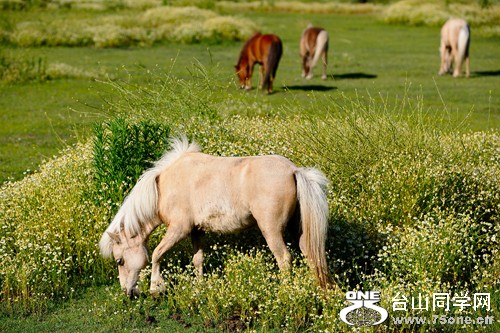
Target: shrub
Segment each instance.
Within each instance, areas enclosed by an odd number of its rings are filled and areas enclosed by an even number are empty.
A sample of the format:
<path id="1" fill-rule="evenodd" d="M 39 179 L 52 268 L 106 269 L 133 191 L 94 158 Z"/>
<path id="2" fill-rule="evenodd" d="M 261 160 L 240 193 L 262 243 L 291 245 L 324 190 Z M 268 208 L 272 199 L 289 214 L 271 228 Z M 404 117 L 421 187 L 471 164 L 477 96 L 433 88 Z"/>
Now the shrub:
<path id="1" fill-rule="evenodd" d="M 93 148 L 93 166 L 94 188 L 92 195 L 98 204 L 114 203 L 119 204 L 137 181 L 140 175 L 158 159 L 168 147 L 169 127 L 165 125 L 143 121 L 136 124 L 127 123 L 123 118 L 118 118 L 106 123 L 95 126 Z"/>
<path id="2" fill-rule="evenodd" d="M 46 67 L 47 67 L 45 58 L 34 58 L 30 60 L 14 59 L 0 54 L 0 83 L 5 84 L 20 83 L 30 81 L 45 81 L 48 77 Z"/>

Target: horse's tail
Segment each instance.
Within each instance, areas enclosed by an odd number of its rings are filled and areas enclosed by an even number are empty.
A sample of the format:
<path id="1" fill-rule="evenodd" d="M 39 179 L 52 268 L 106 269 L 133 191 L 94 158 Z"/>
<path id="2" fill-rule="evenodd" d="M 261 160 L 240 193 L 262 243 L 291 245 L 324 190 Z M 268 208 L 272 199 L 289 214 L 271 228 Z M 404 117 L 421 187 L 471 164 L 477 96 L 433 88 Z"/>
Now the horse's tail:
<path id="1" fill-rule="evenodd" d="M 320 286 L 325 287 L 330 283 L 330 281 L 326 259 L 325 246 L 327 234 L 327 229 L 329 210 L 326 195 L 326 189 L 328 181 L 323 173 L 316 169 L 312 168 L 299 168 L 295 174 L 297 185 L 297 192 L 300 209 L 303 245 L 301 241 L 301 248 L 308 260 L 311 268 L 317 276 Z"/>
<path id="2" fill-rule="evenodd" d="M 468 24 L 466 24 L 460 28 L 458 39 L 458 51 L 457 49 L 458 55 L 457 62 L 456 66 L 460 66 L 462 63 L 464 59 L 468 57 L 469 50 L 470 36 L 470 28 Z"/>
<path id="3" fill-rule="evenodd" d="M 318 34 L 316 40 L 316 44 L 315 53 L 312 62 L 310 66 L 311 69 L 316 66 L 317 63 L 323 51 L 327 51 L 328 49 L 328 44 L 329 38 L 328 34 L 326 30 L 321 30 Z"/>
<path id="4" fill-rule="evenodd" d="M 269 52 L 268 57 L 267 67 L 263 84 L 263 88 L 268 88 L 268 92 L 271 87 L 272 80 L 274 80 L 280 59 L 282 55 L 283 49 L 281 40 L 278 38 L 271 43 Z"/>

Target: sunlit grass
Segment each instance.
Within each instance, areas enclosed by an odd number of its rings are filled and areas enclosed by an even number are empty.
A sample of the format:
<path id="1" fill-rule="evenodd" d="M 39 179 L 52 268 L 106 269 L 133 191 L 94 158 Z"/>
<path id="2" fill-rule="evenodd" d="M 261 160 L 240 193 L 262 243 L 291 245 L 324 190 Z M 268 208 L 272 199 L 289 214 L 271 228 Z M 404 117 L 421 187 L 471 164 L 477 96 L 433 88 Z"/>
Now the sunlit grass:
<path id="1" fill-rule="evenodd" d="M 323 170 L 329 178 L 330 232 L 327 246 L 330 269 L 339 287 L 325 294 L 317 288 L 309 271 L 298 254 L 290 275 L 280 273 L 262 239 L 237 236 L 208 238 L 206 276 L 201 280 L 196 279 L 189 264 L 191 256 L 189 245 L 183 244 L 166 257 L 163 274 L 168 282 L 168 290 L 160 304 L 148 296 L 134 303 L 124 303 L 118 287 L 113 289 L 105 302 L 89 309 L 94 316 L 115 308 L 115 316 L 139 318 L 143 316 L 180 314 L 184 317 L 200 318 L 209 327 L 223 327 L 230 321 L 243 327 L 294 331 L 306 329 L 343 331 L 347 329 L 338 319 L 338 312 L 343 306 L 343 291 L 356 289 L 377 290 L 388 292 L 457 292 L 468 291 L 492 292 L 498 288 L 499 212 L 499 155 L 500 139 L 496 131 L 462 134 L 408 112 L 411 104 L 415 112 L 422 112 L 422 105 L 401 101 L 397 115 L 388 111 L 383 103 L 372 102 L 360 107 L 359 101 L 348 99 L 334 106 L 312 101 L 311 107 L 324 109 L 324 117 L 309 117 L 298 111 L 286 117 L 282 112 L 251 116 L 230 115 L 226 110 L 230 106 L 220 93 L 225 87 L 208 85 L 212 78 L 206 69 L 198 66 L 197 80 L 189 81 L 161 74 L 147 87 L 124 86 L 118 82 L 109 82 L 118 98 L 107 106 L 130 122 L 144 121 L 171 126 L 172 133 L 184 133 L 198 141 L 206 153 L 225 156 L 272 154 L 284 155 L 299 165 L 315 166 Z M 92 200 L 92 179 L 100 166 L 92 163 L 94 158 L 90 144 L 79 144 L 44 165 L 39 171 L 18 182 L 5 184 L 0 195 L 2 229 L 0 238 L 2 298 L 1 303 L 3 313 L 43 313 L 51 301 L 70 297 L 83 286 L 115 281 L 115 267 L 99 256 L 95 245 L 118 203 L 111 200 Z M 151 249 L 164 231 L 162 227 L 151 239 Z M 144 273 L 141 287 L 147 295 L 148 275 Z M 159 147 L 146 145 L 139 148 L 154 150 Z M 161 113 L 167 106 L 175 112 Z"/>

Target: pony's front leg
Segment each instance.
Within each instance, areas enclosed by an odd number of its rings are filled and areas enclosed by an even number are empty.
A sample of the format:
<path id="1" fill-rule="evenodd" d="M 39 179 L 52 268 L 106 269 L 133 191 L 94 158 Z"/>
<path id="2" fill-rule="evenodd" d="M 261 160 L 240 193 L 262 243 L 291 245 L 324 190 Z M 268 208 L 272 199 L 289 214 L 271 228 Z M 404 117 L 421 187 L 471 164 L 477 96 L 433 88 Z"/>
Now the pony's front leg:
<path id="1" fill-rule="evenodd" d="M 167 230 L 165 235 L 159 244 L 155 249 L 152 256 L 152 270 L 150 292 L 153 294 L 159 294 L 165 290 L 165 286 L 163 277 L 161 276 L 160 267 L 160 262 L 164 254 L 174 246 L 178 242 L 184 238 L 189 234 L 189 231 L 184 230 L 184 228 L 180 227 L 176 227 L 171 225 Z"/>
<path id="2" fill-rule="evenodd" d="M 446 46 L 442 43 L 440 47 L 440 52 L 441 60 L 440 69 L 438 74 L 441 75 L 447 74 L 449 70 L 450 65 L 449 62 L 450 62 L 449 59 L 450 59 L 449 52 Z"/>
<path id="3" fill-rule="evenodd" d="M 251 80 L 253 72 L 253 68 L 254 64 L 251 64 L 250 66 L 249 64 L 247 76 L 245 80 L 245 90 L 251 90 Z"/>

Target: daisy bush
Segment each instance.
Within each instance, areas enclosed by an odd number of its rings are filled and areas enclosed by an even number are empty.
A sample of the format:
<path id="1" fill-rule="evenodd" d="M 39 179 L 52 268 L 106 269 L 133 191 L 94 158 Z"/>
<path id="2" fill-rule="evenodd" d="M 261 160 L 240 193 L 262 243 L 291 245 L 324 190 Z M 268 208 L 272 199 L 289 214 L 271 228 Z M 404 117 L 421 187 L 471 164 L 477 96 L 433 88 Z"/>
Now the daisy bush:
<path id="1" fill-rule="evenodd" d="M 4 184 L 0 195 L 0 259 L 1 305 L 5 311 L 42 311 L 49 300 L 70 296 L 75 289 L 94 284 L 114 283 L 106 303 L 92 310 L 98 315 L 111 309 L 125 318 L 153 313 L 200 318 L 206 327 L 222 329 L 279 330 L 350 331 L 339 319 L 339 311 L 346 306 L 345 292 L 351 290 L 379 290 L 390 297 L 382 305 L 391 312 L 390 298 L 398 293 L 469 292 L 491 292 L 493 315 L 498 315 L 499 284 L 500 138 L 498 131 L 478 132 L 461 132 L 423 117 L 423 100 L 407 100 L 389 107 L 386 100 L 348 100 L 333 104 L 321 99 L 312 100 L 309 106 L 292 104 L 277 109 L 242 95 L 232 95 L 229 83 L 214 82 L 213 69 L 195 66 L 194 77 L 188 81 L 168 75 L 151 76 L 151 83 L 138 86 L 107 82 L 117 95 L 104 111 L 116 118 L 95 132 L 101 139 L 70 148 L 18 182 Z M 298 250 L 290 243 L 295 262 L 290 273 L 280 273 L 259 232 L 208 238 L 204 278 L 196 279 L 191 266 L 191 245 L 186 241 L 167 254 L 163 264 L 167 290 L 161 298 L 142 297 L 135 303 L 123 303 L 113 265 L 99 257 L 96 243 L 120 203 L 120 192 L 127 193 L 141 172 L 133 172 L 123 180 L 106 181 L 106 171 L 116 175 L 122 169 L 148 166 L 148 161 L 168 148 L 161 143 L 167 136 L 184 134 L 198 142 L 206 153 L 221 156 L 281 154 L 300 166 L 316 166 L 331 180 L 328 195 L 330 212 L 327 248 L 330 270 L 336 286 L 326 291 L 319 289 Z M 150 249 L 154 248 L 166 228 L 161 226 L 150 239 Z M 149 267 L 142 276 L 140 287 L 147 293 Z M 113 184 L 113 195 L 104 196 L 106 183 Z M 130 163 L 119 157 L 123 152 L 120 141 L 126 148 Z M 395 325 L 379 327 L 387 332 L 404 328 Z M 432 330 L 432 326 L 406 327 L 411 330 Z M 308 106 L 321 116 L 311 118 Z M 153 140 L 144 140 L 141 134 L 148 132 Z M 449 326 L 442 329 L 452 331 L 457 328 Z M 97 192 L 103 200 L 94 200 Z"/>
<path id="2" fill-rule="evenodd" d="M 0 257 L 1 309 L 9 311 L 34 312 L 43 312 L 51 299 L 71 297 L 76 288 L 93 284 L 97 281 L 108 280 L 103 271 L 105 266 L 98 258 L 98 251 L 95 245 L 98 240 L 98 234 L 111 217 L 105 206 L 99 207 L 94 206 L 87 195 L 92 177 L 91 160 L 92 152 L 90 144 L 80 144 L 62 152 L 61 157 L 55 157 L 43 164 L 39 171 L 28 175 L 21 181 L 3 184 L 0 194 Z"/>

